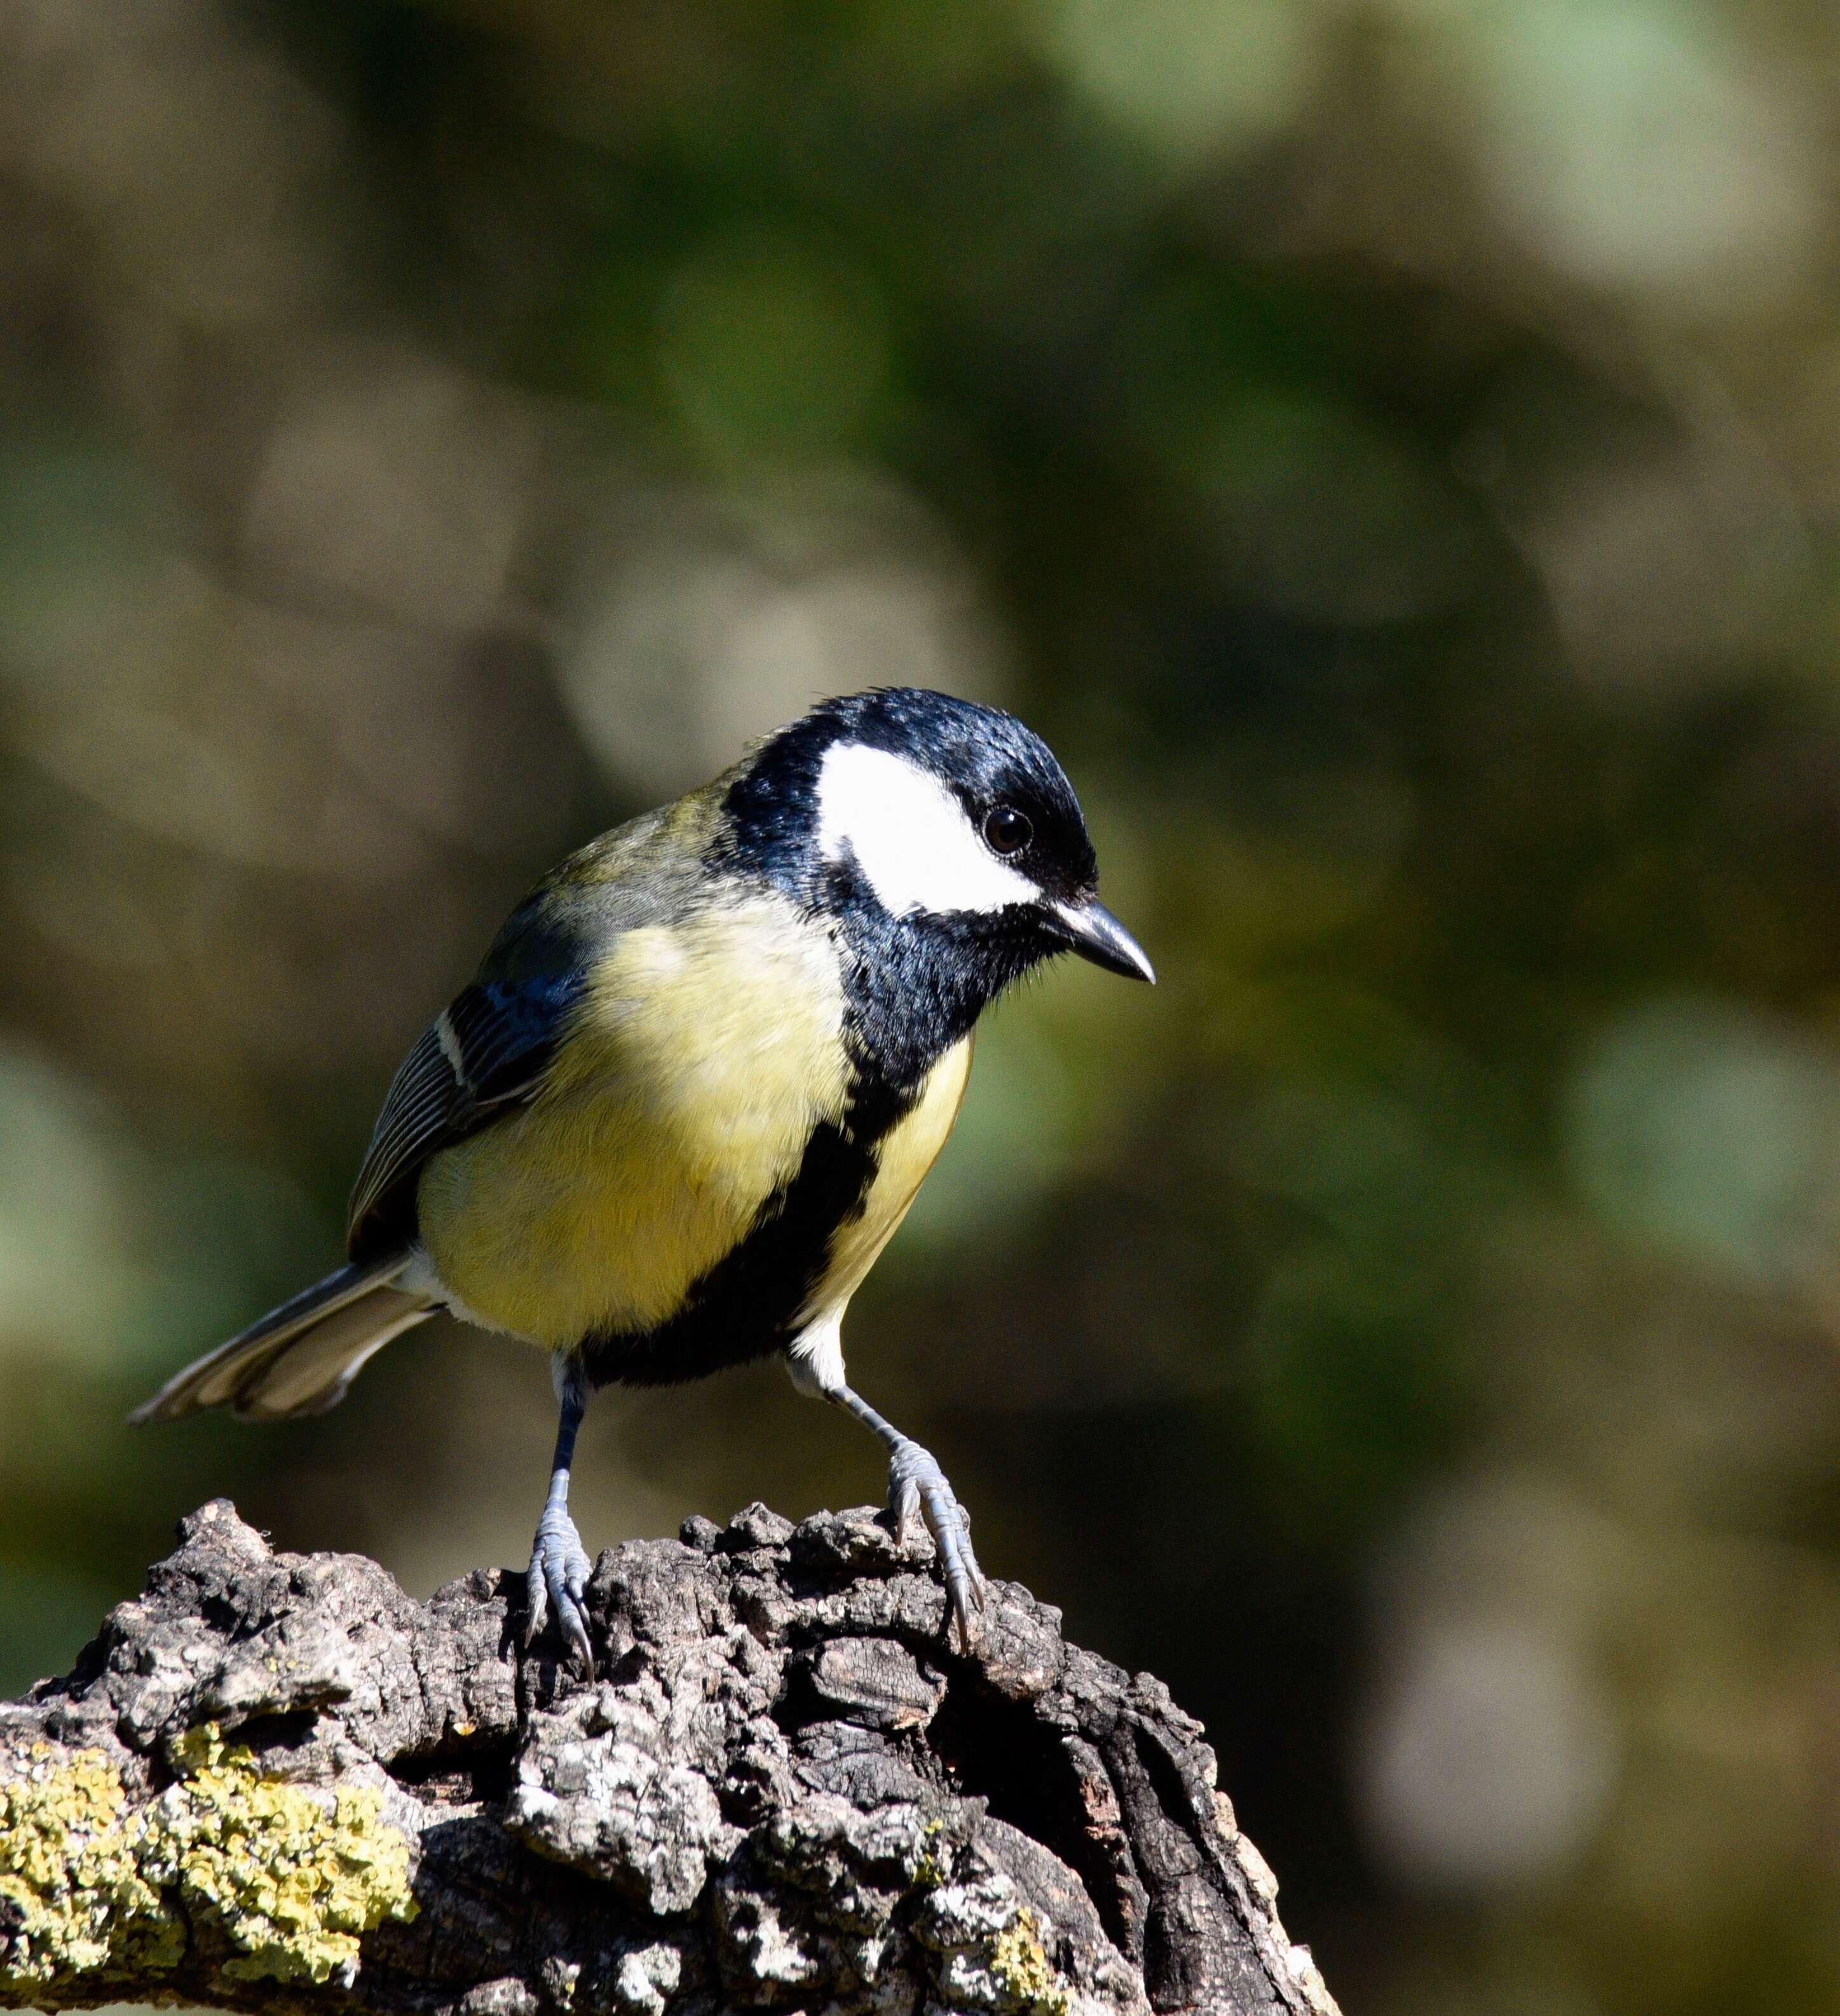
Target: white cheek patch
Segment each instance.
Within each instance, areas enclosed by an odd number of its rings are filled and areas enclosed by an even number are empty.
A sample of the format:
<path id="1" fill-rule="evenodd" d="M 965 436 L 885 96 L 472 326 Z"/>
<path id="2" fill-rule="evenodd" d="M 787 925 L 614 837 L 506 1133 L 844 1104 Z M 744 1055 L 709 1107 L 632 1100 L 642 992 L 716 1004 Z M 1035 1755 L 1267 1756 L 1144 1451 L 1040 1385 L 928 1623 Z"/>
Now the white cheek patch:
<path id="1" fill-rule="evenodd" d="M 836 744 L 823 757 L 818 783 L 819 853 L 827 862 L 852 855 L 881 906 L 897 917 L 918 913 L 994 912 L 1011 905 L 1039 902 L 1040 891 L 1032 881 L 997 858 L 981 839 L 957 797 L 938 779 L 902 757 L 859 744 Z"/>

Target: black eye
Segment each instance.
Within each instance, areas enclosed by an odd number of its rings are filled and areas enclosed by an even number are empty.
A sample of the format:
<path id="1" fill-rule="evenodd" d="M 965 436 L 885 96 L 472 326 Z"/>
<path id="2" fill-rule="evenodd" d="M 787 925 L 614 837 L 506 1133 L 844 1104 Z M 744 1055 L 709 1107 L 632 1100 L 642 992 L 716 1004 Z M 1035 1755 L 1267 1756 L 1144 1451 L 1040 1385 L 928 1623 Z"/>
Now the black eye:
<path id="1" fill-rule="evenodd" d="M 984 821 L 983 833 L 988 844 L 999 855 L 1012 855 L 1027 846 L 1034 835 L 1031 823 L 1024 815 L 1011 807 L 999 805 L 989 812 Z"/>

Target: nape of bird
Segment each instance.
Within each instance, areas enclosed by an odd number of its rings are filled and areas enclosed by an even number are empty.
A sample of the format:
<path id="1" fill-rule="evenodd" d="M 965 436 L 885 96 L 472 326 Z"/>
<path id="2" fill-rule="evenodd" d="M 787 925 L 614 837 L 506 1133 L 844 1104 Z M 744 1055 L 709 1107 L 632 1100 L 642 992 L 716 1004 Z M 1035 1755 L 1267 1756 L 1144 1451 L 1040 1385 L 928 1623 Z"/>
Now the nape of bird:
<path id="1" fill-rule="evenodd" d="M 931 1453 L 895 1428 L 847 1384 L 840 1328 L 848 1301 L 906 1212 L 957 1117 L 978 1015 L 1007 986 L 1056 953 L 1070 950 L 1125 977 L 1154 978 L 1143 952 L 1097 900 L 1096 862 L 1072 787 L 1044 743 L 1009 715 L 930 691 L 882 689 L 823 703 L 708 785 L 596 839 L 557 867 L 512 913 L 470 982 L 417 1040 L 391 1085 L 351 1202 L 346 1265 L 178 1373 L 131 1417 L 142 1422 L 223 1406 L 245 1420 L 272 1421 L 330 1408 L 383 1345 L 440 1310 L 551 1352 L 561 1413 L 549 1485 L 528 1570 L 528 1636 L 553 1615 L 569 1652 L 592 1672 L 585 1594 L 590 1564 L 567 1504 L 576 1436 L 589 1397 L 602 1386 L 679 1382 L 777 1352 L 798 1387 L 853 1413 L 888 1448 L 891 1510 L 901 1531 L 930 1530 L 962 1643 L 970 1644 L 984 1592 L 966 1514 Z"/>

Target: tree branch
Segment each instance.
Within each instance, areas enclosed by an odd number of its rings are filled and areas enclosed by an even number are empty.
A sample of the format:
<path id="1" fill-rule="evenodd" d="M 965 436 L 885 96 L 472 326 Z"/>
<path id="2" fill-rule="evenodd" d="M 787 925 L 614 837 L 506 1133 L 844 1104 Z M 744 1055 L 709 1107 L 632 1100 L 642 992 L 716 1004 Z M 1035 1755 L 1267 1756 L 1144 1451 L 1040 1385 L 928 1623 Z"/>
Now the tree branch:
<path id="1" fill-rule="evenodd" d="M 179 1547 L 106 1622 L 71 1674 L 0 1710 L 0 2007 L 77 2008 L 129 1999 L 187 2001 L 247 2011 L 424 2011 L 480 2016 L 698 2016 L 754 2008 L 885 2016 L 1168 2011 L 1334 2016 L 1317 1971 L 1276 1921 L 1271 1877 L 1214 1787 L 1213 1757 L 1163 1687 L 1064 1643 L 1057 1614 L 1014 1585 L 992 1585 L 982 1643 L 970 1657 L 949 1651 L 928 1547 L 906 1553 L 869 1511 L 820 1515 L 796 1528 L 762 1507 L 602 1555 L 589 1590 L 600 1676 L 591 1685 L 518 1643 L 522 1578 L 481 1570 L 418 1605 L 365 1557 L 277 1554 L 221 1500 L 182 1522 Z"/>

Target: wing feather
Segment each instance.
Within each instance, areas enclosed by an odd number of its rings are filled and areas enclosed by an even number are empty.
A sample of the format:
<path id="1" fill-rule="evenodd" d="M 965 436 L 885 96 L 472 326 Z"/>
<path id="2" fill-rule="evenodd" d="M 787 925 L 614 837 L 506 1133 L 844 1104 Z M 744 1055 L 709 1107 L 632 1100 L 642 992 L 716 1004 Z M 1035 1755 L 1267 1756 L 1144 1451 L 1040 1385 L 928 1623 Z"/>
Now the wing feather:
<path id="1" fill-rule="evenodd" d="M 415 1185 L 428 1158 L 532 1097 L 540 1087 L 571 1014 L 585 988 L 589 967 L 626 931 L 688 914 L 702 885 L 700 863 L 726 779 L 604 835 L 561 865 L 513 913 L 491 947 L 476 977 L 416 1042 L 392 1082 L 354 1191 L 347 1223 L 351 1258 L 365 1259 L 415 1236 Z"/>
<path id="2" fill-rule="evenodd" d="M 512 981 L 481 981 L 467 988 L 416 1042 L 392 1081 L 354 1190 L 348 1219 L 348 1243 L 354 1258 L 386 1240 L 401 1241 L 412 1229 L 414 1183 L 430 1155 L 468 1136 L 535 1094 L 553 1056 L 566 1017 L 585 984 L 578 970 Z"/>

